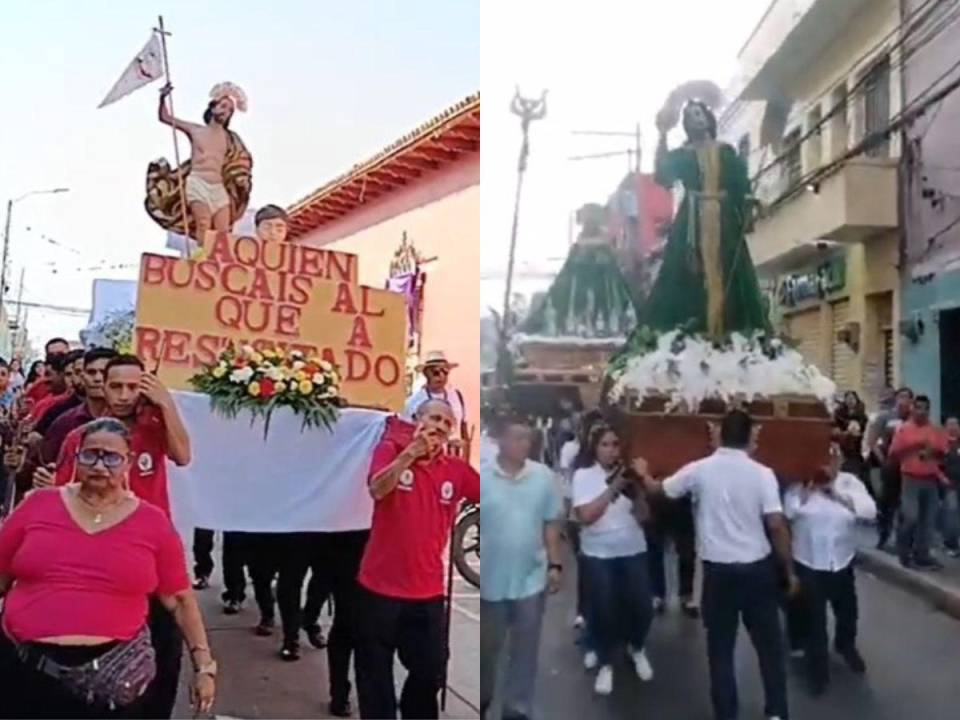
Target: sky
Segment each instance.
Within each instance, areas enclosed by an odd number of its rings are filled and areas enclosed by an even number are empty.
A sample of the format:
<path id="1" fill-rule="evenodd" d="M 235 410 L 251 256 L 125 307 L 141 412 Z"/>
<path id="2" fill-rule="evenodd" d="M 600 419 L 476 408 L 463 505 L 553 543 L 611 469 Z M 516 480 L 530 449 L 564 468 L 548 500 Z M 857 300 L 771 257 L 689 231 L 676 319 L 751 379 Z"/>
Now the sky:
<path id="1" fill-rule="evenodd" d="M 577 136 L 572 131 L 633 132 L 639 121 L 644 144 L 643 165 L 650 170 L 656 141 L 654 116 L 671 90 L 686 80 L 710 79 L 724 88 L 736 72 L 736 56 L 769 5 L 771 0 L 632 0 L 593 0 L 589 3 L 548 3 L 514 0 L 484 0 L 482 20 L 482 88 L 486 107 L 482 137 L 482 301 L 485 307 L 501 308 L 513 212 L 517 161 L 521 137 L 519 119 L 508 111 L 517 85 L 525 96 L 537 97 L 547 89 L 547 117 L 531 125 L 529 167 L 524 180 L 517 244 L 518 267 L 522 270 L 557 269 L 568 249 L 571 213 L 587 202 L 605 203 L 628 169 L 628 157 L 572 162 L 568 157 L 625 150 L 634 144 L 630 138 Z M 550 280 L 517 277 L 513 286 L 523 293 L 546 288 Z"/>
<path id="2" fill-rule="evenodd" d="M 156 0 L 152 2 L 109 2 L 105 0 L 12 0 L 0 4 L 4 40 L 0 45 L 0 86 L 5 94 L 0 120 L 0 202 L 34 191 L 67 186 L 69 193 L 31 196 L 14 205 L 10 242 L 9 299 L 17 299 L 21 269 L 25 270 L 23 300 L 29 302 L 85 309 L 90 307 L 94 277 L 135 279 L 141 252 L 163 252 L 167 236 L 143 210 L 144 175 L 149 161 L 174 155 L 170 129 L 156 121 L 159 81 L 102 110 L 96 107 L 147 40 L 161 13 L 166 24 L 176 115 L 199 122 L 212 86 L 230 80 L 247 91 L 249 112 L 236 114 L 232 124 L 254 156 L 252 208 L 269 203 L 290 204 L 480 87 L 480 0 L 352 0 L 346 3 L 329 0 Z M 87 321 L 86 315 L 30 309 L 27 323 L 35 344 L 57 334 L 74 338 Z"/>

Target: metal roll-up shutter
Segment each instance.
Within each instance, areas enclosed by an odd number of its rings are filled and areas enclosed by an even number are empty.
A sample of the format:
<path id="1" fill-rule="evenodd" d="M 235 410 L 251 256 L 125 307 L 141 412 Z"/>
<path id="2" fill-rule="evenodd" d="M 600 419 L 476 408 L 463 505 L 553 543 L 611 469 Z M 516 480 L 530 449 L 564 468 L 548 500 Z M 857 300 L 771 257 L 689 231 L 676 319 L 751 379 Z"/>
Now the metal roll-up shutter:
<path id="1" fill-rule="evenodd" d="M 787 336 L 797 344 L 797 349 L 806 360 L 819 367 L 821 354 L 820 327 L 820 311 L 818 307 L 814 309 L 796 313 L 784 317 L 784 324 L 787 332 Z"/>
<path id="2" fill-rule="evenodd" d="M 850 304 L 848 299 L 832 304 L 832 325 L 830 375 L 836 384 L 839 391 L 854 389 L 854 383 L 856 355 L 849 345 L 839 339 L 839 333 L 846 327 L 850 320 Z"/>

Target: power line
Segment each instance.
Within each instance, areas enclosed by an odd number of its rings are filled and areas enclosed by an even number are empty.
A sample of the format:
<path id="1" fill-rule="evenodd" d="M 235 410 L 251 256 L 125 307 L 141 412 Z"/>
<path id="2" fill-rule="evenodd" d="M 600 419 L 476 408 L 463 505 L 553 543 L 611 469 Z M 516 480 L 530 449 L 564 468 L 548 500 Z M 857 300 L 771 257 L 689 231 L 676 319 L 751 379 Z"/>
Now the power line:
<path id="1" fill-rule="evenodd" d="M 846 93 L 842 99 L 837 102 L 812 125 L 769 163 L 761 168 L 750 180 L 755 185 L 760 177 L 789 159 L 792 154 L 806 141 L 816 134 L 835 116 L 847 108 L 851 100 L 864 91 L 872 77 L 871 71 L 866 71 Z M 940 18 L 940 24 L 926 29 L 927 35 L 919 39 L 916 44 L 907 52 L 903 52 L 895 68 L 902 71 L 908 59 L 929 43 L 957 18 Z M 934 8 L 928 8 L 930 12 L 910 26 L 896 42 L 888 48 L 887 56 L 905 45 L 910 36 L 932 17 Z M 845 76 L 853 72 L 867 59 L 883 46 L 904 26 L 903 21 L 868 51 L 860 56 L 849 69 Z M 929 5 L 943 0 L 927 0 L 924 4 L 914 10 L 911 17 L 915 17 Z M 823 92 L 815 101 L 806 104 L 813 107 L 835 89 L 830 89 Z M 959 0 L 954 0 L 953 12 L 960 10 Z M 945 19 L 950 21 L 944 25 Z M 935 28 L 936 32 L 929 32 Z"/>
<path id="2" fill-rule="evenodd" d="M 82 315 L 87 315 L 91 312 L 91 308 L 82 308 L 30 302 L 24 301 L 7 301 L 7 304 L 19 307 L 31 308 L 67 314 Z"/>
<path id="3" fill-rule="evenodd" d="M 922 98 L 951 73 L 960 66 L 960 59 L 931 83 L 894 117 L 884 129 L 870 133 L 852 148 L 831 162 L 810 172 L 780 194 L 769 206 L 774 206 L 794 195 L 800 189 L 815 184 L 854 157 L 862 154 L 881 142 L 887 140 L 892 133 L 913 122 L 924 114 L 928 107 L 943 100 L 960 86 L 960 77 L 956 78 L 929 98 L 921 103 Z M 919 104 L 917 108 L 912 108 L 912 104 Z"/>

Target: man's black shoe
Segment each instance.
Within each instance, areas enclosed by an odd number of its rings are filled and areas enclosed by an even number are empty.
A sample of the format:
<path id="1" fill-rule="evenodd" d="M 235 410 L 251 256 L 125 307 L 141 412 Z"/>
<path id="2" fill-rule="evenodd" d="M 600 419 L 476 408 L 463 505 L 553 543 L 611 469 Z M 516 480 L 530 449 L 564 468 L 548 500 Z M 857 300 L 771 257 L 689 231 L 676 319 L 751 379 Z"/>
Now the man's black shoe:
<path id="1" fill-rule="evenodd" d="M 327 646 L 327 642 L 319 625 L 312 625 L 304 629 L 308 639 L 308 640 L 312 646 L 318 649 L 322 649 Z"/>
<path id="2" fill-rule="evenodd" d="M 690 601 L 686 601 L 682 603 L 682 611 L 688 618 L 695 619 L 699 618 L 701 614 L 700 608 L 694 603 Z"/>
<path id="3" fill-rule="evenodd" d="M 856 674 L 864 674 L 866 671 L 866 664 L 859 652 L 854 646 L 850 648 L 837 648 L 837 652 L 844 660 L 852 672 Z"/>
<path id="4" fill-rule="evenodd" d="M 932 558 L 924 558 L 922 559 L 918 559 L 915 563 L 915 567 L 920 570 L 931 571 L 938 571 L 943 570 L 943 565 L 938 561 Z"/>
<path id="5" fill-rule="evenodd" d="M 210 588 L 209 578 L 205 576 L 200 576 L 195 579 L 192 586 L 194 590 L 204 590 Z"/>
<path id="6" fill-rule="evenodd" d="M 264 637 L 268 637 L 272 635 L 275 622 L 273 618 L 263 618 L 258 625 L 254 628 L 254 632 L 257 636 Z"/>
<path id="7" fill-rule="evenodd" d="M 914 569 L 916 566 L 913 560 L 908 556 L 904 556 L 900 555 L 899 561 L 902 567 L 906 569 Z"/>
<path id="8" fill-rule="evenodd" d="M 286 662 L 295 662 L 300 660 L 300 650 L 299 643 L 295 642 L 285 642 L 280 652 L 280 658 Z"/>
<path id="9" fill-rule="evenodd" d="M 828 681 L 821 679 L 811 679 L 808 684 L 810 694 L 814 697 L 821 697 L 826 693 L 828 686 Z"/>
<path id="10" fill-rule="evenodd" d="M 332 700 L 329 705 L 329 711 L 332 716 L 340 718 L 347 718 L 351 717 L 352 709 L 349 699 L 343 700 Z"/>
<path id="11" fill-rule="evenodd" d="M 241 603 L 237 601 L 233 600 L 228 600 L 224 602 L 223 609 L 224 614 L 229 615 L 234 615 L 238 614 L 241 610 Z"/>

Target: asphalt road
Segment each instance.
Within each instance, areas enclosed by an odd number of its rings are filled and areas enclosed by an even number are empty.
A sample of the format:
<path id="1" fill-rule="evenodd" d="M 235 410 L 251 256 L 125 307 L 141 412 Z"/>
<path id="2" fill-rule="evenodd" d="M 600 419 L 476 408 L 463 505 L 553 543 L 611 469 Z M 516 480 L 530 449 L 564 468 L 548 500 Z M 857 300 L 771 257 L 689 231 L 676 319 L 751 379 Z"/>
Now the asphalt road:
<path id="1" fill-rule="evenodd" d="M 832 686 L 826 696 L 815 700 L 807 694 L 800 669 L 789 665 L 791 717 L 795 720 L 848 720 L 853 717 L 874 720 L 954 720 L 960 716 L 960 623 L 930 608 L 920 600 L 862 571 L 858 581 L 860 604 L 860 647 L 869 667 L 866 677 L 854 677 L 837 657 L 832 658 Z M 700 621 L 688 619 L 674 609 L 655 620 L 648 643 L 648 655 L 656 673 L 653 682 L 644 685 L 634 675 L 626 657 L 615 667 L 614 693 L 602 699 L 592 692 L 593 675 L 582 669 L 580 654 L 573 641 L 573 577 L 571 573 L 561 594 L 550 601 L 542 638 L 536 720 L 576 718 L 661 718 L 665 720 L 709 720 L 711 716 L 704 635 Z M 762 694 L 756 658 L 744 631 L 738 642 L 737 661 L 742 719 L 763 719 Z"/>

